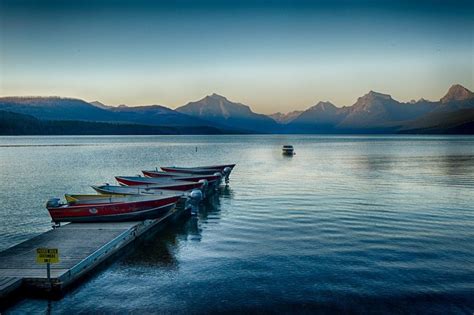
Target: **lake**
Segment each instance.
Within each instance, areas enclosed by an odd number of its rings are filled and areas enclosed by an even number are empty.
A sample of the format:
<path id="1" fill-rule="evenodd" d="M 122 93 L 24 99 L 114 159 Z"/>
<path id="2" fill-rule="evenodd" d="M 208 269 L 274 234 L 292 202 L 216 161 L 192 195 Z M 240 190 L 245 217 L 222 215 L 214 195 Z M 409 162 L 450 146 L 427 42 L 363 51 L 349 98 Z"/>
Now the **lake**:
<path id="1" fill-rule="evenodd" d="M 88 185 L 114 181 L 114 175 L 134 175 L 156 166 L 237 163 L 229 183 L 210 204 L 203 205 L 198 216 L 188 218 L 141 242 L 132 250 L 95 274 L 58 301 L 25 299 L 10 308 L 6 313 L 87 313 L 91 311 L 110 313 L 128 312 L 191 313 L 223 312 L 330 313 L 449 313 L 472 314 L 474 310 L 474 136 L 353 136 L 233 135 L 229 136 L 147 136 L 61 137 L 0 137 L 0 216 L 0 249 L 4 249 L 50 229 L 50 218 L 44 206 L 47 199 L 67 193 L 94 193 Z M 288 158 L 280 154 L 282 144 L 294 144 L 296 155 Z"/>

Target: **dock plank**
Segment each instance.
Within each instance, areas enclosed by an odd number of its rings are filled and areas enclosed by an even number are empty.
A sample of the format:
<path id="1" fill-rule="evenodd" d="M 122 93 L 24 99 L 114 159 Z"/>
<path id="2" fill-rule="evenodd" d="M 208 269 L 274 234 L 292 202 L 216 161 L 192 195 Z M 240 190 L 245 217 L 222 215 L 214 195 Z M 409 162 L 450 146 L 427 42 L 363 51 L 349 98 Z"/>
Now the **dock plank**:
<path id="1" fill-rule="evenodd" d="M 0 297 L 3 297 L 22 286 L 28 289 L 46 292 L 53 291 L 62 291 L 125 246 L 151 229 L 165 224 L 185 211 L 175 209 L 166 216 L 158 220 L 149 220 L 137 222 L 97 223 L 71 223 L 49 231 L 0 252 Z M 51 265 L 51 281 L 46 278 L 46 266 L 36 263 L 36 248 L 59 248 L 59 263 Z"/>
<path id="2" fill-rule="evenodd" d="M 97 229 L 91 229 L 75 228 L 73 224 L 66 229 L 60 228 L 53 230 L 47 232 L 34 238 L 31 242 L 25 242 L 6 250 L 0 254 L 0 269 L 10 269 L 13 267 L 19 270 L 20 276 L 22 268 L 33 269 L 46 267 L 36 264 L 36 249 L 41 247 L 54 248 L 59 248 L 60 264 L 52 264 L 52 268 L 66 268 L 74 266 L 77 262 L 83 259 L 111 240 L 117 237 L 122 233 L 134 225 L 122 226 L 121 228 Z"/>
<path id="3" fill-rule="evenodd" d="M 59 248 L 60 263 L 51 265 L 52 269 L 67 269 L 72 267 L 102 247 L 139 223 L 135 222 L 126 222 L 126 224 L 121 223 L 117 224 L 110 223 L 94 224 L 86 227 L 80 224 L 69 224 L 57 229 L 51 230 L 32 239 L 10 248 L 0 253 L 0 275 L 3 269 L 12 269 L 17 270 L 17 276 L 24 276 L 24 270 L 45 269 L 45 265 L 40 265 L 36 263 L 36 249 L 41 247 L 54 248 Z M 8 274 L 15 274 L 12 270 Z"/>

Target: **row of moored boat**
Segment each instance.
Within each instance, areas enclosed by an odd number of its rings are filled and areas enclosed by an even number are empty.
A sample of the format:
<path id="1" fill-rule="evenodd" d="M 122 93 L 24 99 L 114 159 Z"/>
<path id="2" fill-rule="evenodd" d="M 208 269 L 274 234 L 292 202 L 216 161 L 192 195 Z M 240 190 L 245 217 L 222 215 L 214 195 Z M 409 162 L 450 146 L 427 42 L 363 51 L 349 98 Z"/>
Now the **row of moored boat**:
<path id="1" fill-rule="evenodd" d="M 65 194 L 66 203 L 62 203 L 59 198 L 49 199 L 46 206 L 54 223 L 67 222 L 103 222 L 126 221 L 139 221 L 149 219 L 156 219 L 164 216 L 174 209 L 178 203 L 182 202 L 185 208 L 191 208 L 194 213 L 199 203 L 209 195 L 215 192 L 223 181 L 228 184 L 230 174 L 236 164 L 219 165 L 194 167 L 162 167 L 158 169 L 141 171 L 145 176 L 115 176 L 116 180 L 121 185 L 111 185 L 91 186 L 99 194 L 93 195 L 79 195 Z"/>

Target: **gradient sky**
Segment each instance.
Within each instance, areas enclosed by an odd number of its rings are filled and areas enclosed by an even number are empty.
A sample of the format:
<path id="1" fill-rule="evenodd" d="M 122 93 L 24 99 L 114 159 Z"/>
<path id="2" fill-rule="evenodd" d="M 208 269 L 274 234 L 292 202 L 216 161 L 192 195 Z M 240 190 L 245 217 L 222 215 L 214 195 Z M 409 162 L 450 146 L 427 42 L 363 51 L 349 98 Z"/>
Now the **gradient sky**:
<path id="1" fill-rule="evenodd" d="M 251 106 L 256 112 L 269 113 L 307 108 L 321 100 L 328 100 L 340 106 L 353 104 L 357 98 L 371 90 L 387 93 L 401 101 L 421 98 L 439 99 L 453 83 L 459 83 L 472 90 L 474 85 L 474 1 L 342 1 L 185 1 L 132 1 L 0 0 L 0 95 L 55 95 L 81 98 L 89 101 L 98 100 L 107 104 L 161 104 L 174 108 L 214 92 Z"/>

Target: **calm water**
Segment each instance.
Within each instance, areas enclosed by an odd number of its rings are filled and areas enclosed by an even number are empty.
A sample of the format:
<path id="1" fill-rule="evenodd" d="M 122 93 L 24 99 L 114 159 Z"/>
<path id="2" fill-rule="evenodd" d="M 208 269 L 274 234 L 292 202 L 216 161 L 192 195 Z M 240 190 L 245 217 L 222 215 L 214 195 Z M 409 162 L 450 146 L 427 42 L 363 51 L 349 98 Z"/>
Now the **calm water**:
<path id="1" fill-rule="evenodd" d="M 198 218 L 189 218 L 141 243 L 136 249 L 92 277 L 59 301 L 23 300 L 8 310 L 13 313 L 21 312 L 86 313 L 92 310 L 107 313 L 134 312 L 187 313 L 261 311 L 269 312 L 418 313 L 474 313 L 474 137 L 360 136 L 153 136 L 149 137 L 32 137 L 0 138 L 0 199 L 2 203 L 0 229 L 0 248 L 4 249 L 49 229 L 50 219 L 44 207 L 45 200 L 68 192 L 91 193 L 89 184 L 113 182 L 113 175 L 135 175 L 142 169 L 165 165 L 187 165 L 237 162 L 229 185 L 211 205 L 203 207 Z M 280 146 L 287 143 L 293 144 L 298 155 L 286 159 L 280 153 Z"/>

